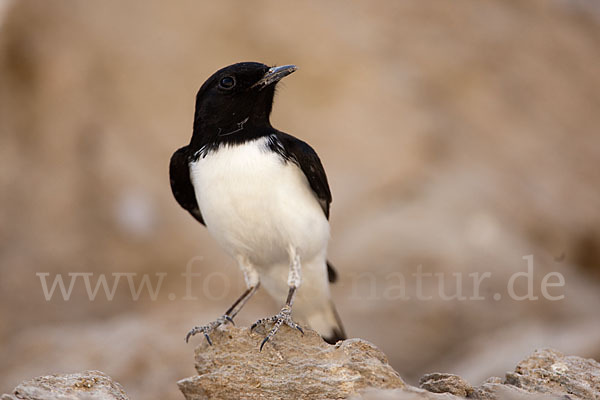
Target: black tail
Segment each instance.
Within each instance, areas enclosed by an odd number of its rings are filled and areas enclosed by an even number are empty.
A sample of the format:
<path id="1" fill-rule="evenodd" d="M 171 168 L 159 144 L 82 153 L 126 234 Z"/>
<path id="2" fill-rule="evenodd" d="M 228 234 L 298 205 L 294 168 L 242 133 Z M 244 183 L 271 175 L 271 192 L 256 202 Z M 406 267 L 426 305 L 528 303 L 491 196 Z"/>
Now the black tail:
<path id="1" fill-rule="evenodd" d="M 328 280 L 330 283 L 334 283 L 338 280 L 338 276 L 337 272 L 328 260 L 326 263 L 327 266 Z"/>
<path id="2" fill-rule="evenodd" d="M 335 344 L 340 340 L 344 340 L 348 338 L 346 334 L 342 323 L 338 313 L 332 300 L 330 303 L 332 312 L 335 318 L 336 324 L 332 329 L 332 333 L 330 335 L 322 336 L 324 340 L 330 344 Z"/>

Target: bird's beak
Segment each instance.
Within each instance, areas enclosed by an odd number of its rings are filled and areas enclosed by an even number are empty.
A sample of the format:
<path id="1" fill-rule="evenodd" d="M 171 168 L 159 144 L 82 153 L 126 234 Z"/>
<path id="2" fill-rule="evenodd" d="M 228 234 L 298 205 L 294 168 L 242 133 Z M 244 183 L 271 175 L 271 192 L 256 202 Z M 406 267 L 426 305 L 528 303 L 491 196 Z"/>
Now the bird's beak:
<path id="1" fill-rule="evenodd" d="M 263 89 L 265 87 L 277 82 L 283 78 L 297 70 L 297 67 L 294 65 L 285 65 L 283 66 L 273 67 L 269 69 L 261 79 L 256 83 L 251 88 L 259 87 L 259 89 Z"/>

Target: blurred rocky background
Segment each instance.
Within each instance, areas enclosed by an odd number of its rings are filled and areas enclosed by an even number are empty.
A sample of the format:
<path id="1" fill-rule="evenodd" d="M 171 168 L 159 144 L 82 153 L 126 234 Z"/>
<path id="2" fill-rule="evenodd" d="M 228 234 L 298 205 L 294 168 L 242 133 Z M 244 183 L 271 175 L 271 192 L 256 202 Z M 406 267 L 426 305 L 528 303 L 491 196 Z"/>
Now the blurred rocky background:
<path id="1" fill-rule="evenodd" d="M 271 64 L 296 64 L 301 69 L 281 85 L 272 118 L 274 125 L 309 142 L 320 154 L 333 191 L 331 258 L 341 277 L 332 291 L 349 335 L 371 341 L 386 353 L 392 366 L 412 385 L 428 371 L 453 372 L 476 385 L 489 376 L 500 376 L 537 347 L 553 347 L 569 354 L 600 359 L 600 5 L 595 0 L 481 1 L 328 1 L 286 2 L 132 1 L 0 0 L 0 393 L 10 392 L 23 378 L 99 368 L 121 383 L 131 398 L 181 399 L 175 381 L 193 374 L 193 347 L 182 340 L 189 327 L 219 317 L 244 288 L 241 274 L 200 225 L 176 204 L 169 190 L 168 163 L 171 153 L 190 139 L 195 93 L 203 81 L 218 68 L 239 61 L 253 60 Z M 237 325 L 247 325 L 278 309 L 261 291 L 237 318 Z M 531 287 L 538 300 L 512 300 L 507 289 L 512 275 L 528 272 L 528 260 L 532 261 Z M 87 274 L 92 290 L 102 273 L 111 287 L 116 274 L 123 274 L 110 301 L 102 289 L 90 300 L 81 274 Z M 47 302 L 41 283 L 62 274 L 67 288 L 74 277 L 70 301 L 63 300 L 59 287 Z M 560 273 L 565 284 L 547 289 L 556 301 L 544 297 L 540 286 L 549 273 Z M 154 287 L 162 283 L 154 298 L 145 288 L 135 301 L 128 279 L 138 288 L 145 273 Z M 530 288 L 526 275 L 514 280 L 516 293 L 523 296 Z M 477 293 L 471 278 L 487 274 Z M 186 267 L 199 275 L 186 282 Z M 420 289 L 414 273 L 426 276 Z M 467 299 L 447 299 L 460 291 Z M 560 283 L 554 274 L 545 282 Z"/>

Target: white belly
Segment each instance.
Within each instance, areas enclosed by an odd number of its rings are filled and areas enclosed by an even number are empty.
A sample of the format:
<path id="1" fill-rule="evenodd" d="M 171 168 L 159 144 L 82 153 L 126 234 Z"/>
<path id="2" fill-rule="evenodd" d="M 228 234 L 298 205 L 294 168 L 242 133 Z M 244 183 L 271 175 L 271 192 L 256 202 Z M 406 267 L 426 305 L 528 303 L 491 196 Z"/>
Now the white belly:
<path id="1" fill-rule="evenodd" d="M 226 146 L 199 159 L 189 168 L 198 204 L 209 232 L 231 256 L 244 256 L 258 268 L 289 262 L 288 250 L 292 245 L 299 252 L 301 259 L 310 260 L 317 256 L 324 256 L 329 236 L 329 224 L 303 173 L 294 162 L 285 162 L 276 154 L 267 150 L 265 137 L 242 145 Z"/>

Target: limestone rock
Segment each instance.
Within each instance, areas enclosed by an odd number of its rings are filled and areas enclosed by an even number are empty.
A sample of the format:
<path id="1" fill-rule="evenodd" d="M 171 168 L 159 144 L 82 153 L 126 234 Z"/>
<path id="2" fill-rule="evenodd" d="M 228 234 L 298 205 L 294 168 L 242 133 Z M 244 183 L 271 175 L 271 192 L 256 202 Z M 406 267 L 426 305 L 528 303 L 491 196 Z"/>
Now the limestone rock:
<path id="1" fill-rule="evenodd" d="M 385 355 L 371 344 L 359 339 L 351 339 L 332 345 L 325 343 L 316 332 L 307 329 L 304 335 L 285 326 L 260 353 L 259 345 L 266 332 L 262 328 L 253 333 L 247 328 L 226 326 L 211 335 L 214 345 L 210 346 L 200 337 L 201 343 L 195 350 L 196 366 L 199 375 L 178 381 L 180 389 L 188 400 L 212 399 L 301 399 L 407 400 L 600 400 L 600 362 L 573 356 L 566 356 L 554 350 L 538 350 L 517 365 L 514 371 L 507 373 L 505 378 L 491 377 L 475 388 L 459 376 L 443 373 L 426 374 L 420 381 L 421 389 L 407 385 L 388 364 Z M 12 393 L 1 396 L 0 400 L 129 400 L 121 386 L 99 370 L 79 373 L 44 376 L 25 381 L 16 387 Z"/>
<path id="2" fill-rule="evenodd" d="M 459 400 L 463 399 L 494 400 L 600 400 L 600 363 L 573 356 L 567 357 L 554 350 L 539 350 L 518 364 L 513 372 L 507 373 L 505 378 L 491 377 L 480 386 L 474 387 L 457 375 L 438 373 L 427 374 L 420 381 L 421 389 L 406 385 L 395 371 L 390 367 L 384 354 L 371 344 L 358 338 L 339 342 L 334 346 L 325 343 L 316 332 L 307 329 L 304 335 L 286 326 L 259 352 L 259 346 L 266 333 L 265 328 L 259 328 L 254 332 L 228 325 L 211 334 L 212 347 L 202 337 L 195 351 L 197 375 L 178 382 L 180 389 L 188 400 L 220 398 L 269 399 L 340 399 L 369 400 L 373 399 L 416 400 Z"/>
<path id="3" fill-rule="evenodd" d="M 359 339 L 350 339 L 330 346 L 314 331 L 306 329 L 304 335 L 284 325 L 275 337 L 259 352 L 259 345 L 267 332 L 261 326 L 251 333 L 248 328 L 239 328 L 229 325 L 210 334 L 214 346 L 208 345 L 203 337 L 195 353 L 197 375 L 177 382 L 187 400 L 222 398 L 267 399 L 339 399 L 346 398 L 366 388 L 402 388 L 406 385 L 388 363 L 384 354 L 370 343 Z"/>
<path id="4" fill-rule="evenodd" d="M 127 400 L 129 399 L 120 385 L 112 380 L 110 377 L 99 371 L 86 371 L 81 373 L 65 374 L 61 374 L 38 377 L 21 383 L 13 390 L 12 394 L 3 394 L 0 400 Z"/>
<path id="5" fill-rule="evenodd" d="M 513 372 L 506 374 L 506 383 L 523 389 L 529 392 L 549 393 L 565 395 L 572 399 L 600 399 L 600 363 L 591 359 L 585 359 L 574 356 L 565 356 L 557 351 L 549 349 L 536 351 L 529 357 L 518 364 Z"/>
<path id="6" fill-rule="evenodd" d="M 595 400 L 600 399 L 600 363 L 574 356 L 565 356 L 557 351 L 549 349 L 535 351 L 532 355 L 519 363 L 516 367 L 514 372 L 507 372 L 506 379 L 490 378 L 479 387 L 474 389 L 473 398 L 482 400 L 511 398 L 520 399 L 548 399 Z"/>
<path id="7" fill-rule="evenodd" d="M 410 386 L 400 389 L 372 389 L 372 388 L 364 390 L 360 395 L 350 397 L 349 400 L 464 400 L 464 398 L 447 393 L 433 393 L 426 390 Z"/>
<path id="8" fill-rule="evenodd" d="M 424 375 L 420 380 L 420 387 L 434 393 L 450 393 L 459 396 L 466 397 L 472 393 L 473 389 L 471 385 L 460 377 L 452 374 L 433 373 Z"/>

